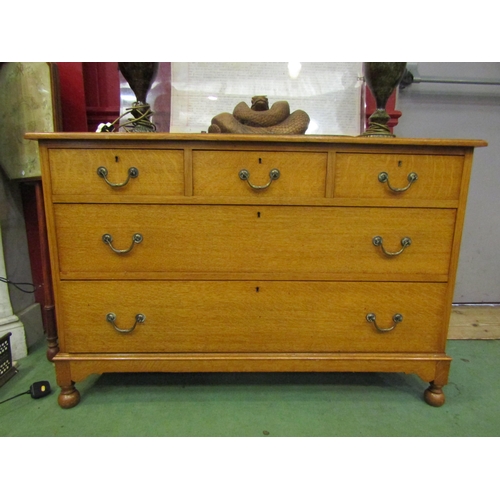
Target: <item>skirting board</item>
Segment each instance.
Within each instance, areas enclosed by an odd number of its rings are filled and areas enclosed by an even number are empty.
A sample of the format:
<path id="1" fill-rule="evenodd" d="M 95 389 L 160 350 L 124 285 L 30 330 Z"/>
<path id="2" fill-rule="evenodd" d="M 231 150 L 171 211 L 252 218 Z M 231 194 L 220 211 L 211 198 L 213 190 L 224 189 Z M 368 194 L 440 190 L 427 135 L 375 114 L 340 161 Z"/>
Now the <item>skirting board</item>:
<path id="1" fill-rule="evenodd" d="M 500 304 L 488 305 L 453 305 L 452 310 L 448 334 L 448 339 L 500 339 Z"/>
<path id="2" fill-rule="evenodd" d="M 44 337 L 44 329 L 42 319 L 40 304 L 36 302 L 21 311 L 17 312 L 16 313 L 20 321 L 23 323 L 26 337 L 26 342 L 28 350 Z"/>

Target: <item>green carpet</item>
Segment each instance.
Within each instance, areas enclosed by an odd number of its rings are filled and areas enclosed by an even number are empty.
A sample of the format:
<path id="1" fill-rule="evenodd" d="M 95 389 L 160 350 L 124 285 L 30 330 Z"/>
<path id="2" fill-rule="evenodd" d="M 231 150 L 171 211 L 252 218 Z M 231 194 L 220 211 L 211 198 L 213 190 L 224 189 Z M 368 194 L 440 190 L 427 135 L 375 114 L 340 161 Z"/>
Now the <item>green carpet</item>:
<path id="1" fill-rule="evenodd" d="M 53 387 L 52 395 L 37 400 L 25 395 L 0 405 L 0 436 L 181 436 L 288 437 L 380 436 L 498 436 L 500 432 L 500 340 L 455 340 L 448 343 L 447 353 L 453 357 L 449 381 L 445 388 L 446 402 L 442 408 L 431 407 L 423 402 L 422 395 L 427 385 L 416 376 L 400 374 L 318 373 L 184 374 L 109 374 L 91 376 L 77 385 L 82 397 L 79 406 L 65 411 L 57 405 L 58 391 L 53 366 L 45 359 L 45 343 L 40 344 L 25 358 L 19 361 L 19 372 L 0 389 L 0 401 L 27 390 L 34 381 L 48 380 Z"/>

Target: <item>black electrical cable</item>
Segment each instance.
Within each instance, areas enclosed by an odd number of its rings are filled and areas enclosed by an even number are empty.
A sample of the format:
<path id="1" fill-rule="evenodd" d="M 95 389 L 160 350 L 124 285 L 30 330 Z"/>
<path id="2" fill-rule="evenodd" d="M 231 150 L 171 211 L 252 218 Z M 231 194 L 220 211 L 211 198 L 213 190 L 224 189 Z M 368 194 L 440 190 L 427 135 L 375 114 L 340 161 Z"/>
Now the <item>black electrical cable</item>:
<path id="1" fill-rule="evenodd" d="M 0 402 L 0 404 L 4 403 L 18 397 L 23 395 L 30 394 L 31 392 L 29 389 L 28 391 L 18 394 L 17 395 Z"/>
<path id="2" fill-rule="evenodd" d="M 37 288 L 37 286 L 32 283 L 15 283 L 3 277 L 0 277 L 0 282 L 3 282 L 10 285 L 14 286 L 22 292 L 27 293 L 35 293 Z M 27 290 L 20 287 L 22 286 L 26 286 L 34 288 L 31 290 Z"/>

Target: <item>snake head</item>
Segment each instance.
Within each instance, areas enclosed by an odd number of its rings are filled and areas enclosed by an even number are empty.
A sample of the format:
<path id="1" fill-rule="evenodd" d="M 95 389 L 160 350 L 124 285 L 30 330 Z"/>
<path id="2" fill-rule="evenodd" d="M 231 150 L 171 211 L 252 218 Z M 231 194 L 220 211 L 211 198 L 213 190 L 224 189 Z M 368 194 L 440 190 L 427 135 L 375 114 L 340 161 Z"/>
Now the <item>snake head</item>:
<path id="1" fill-rule="evenodd" d="M 251 109 L 255 111 L 264 111 L 269 109 L 269 102 L 267 97 L 265 96 L 253 96 L 251 100 L 252 106 L 251 104 Z"/>

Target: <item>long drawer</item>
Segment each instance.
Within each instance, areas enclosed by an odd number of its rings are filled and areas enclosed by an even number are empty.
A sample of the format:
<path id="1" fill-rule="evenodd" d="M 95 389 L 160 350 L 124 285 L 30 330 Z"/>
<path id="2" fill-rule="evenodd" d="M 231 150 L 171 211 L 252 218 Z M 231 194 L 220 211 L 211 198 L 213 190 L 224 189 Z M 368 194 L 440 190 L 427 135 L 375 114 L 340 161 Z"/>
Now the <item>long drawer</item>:
<path id="1" fill-rule="evenodd" d="M 407 283 L 316 282 L 219 282 L 215 281 L 131 282 L 68 282 L 60 283 L 59 302 L 63 351 L 72 353 L 195 352 L 256 352 L 434 352 L 440 349 L 447 284 Z M 375 314 L 375 323 L 367 320 L 368 314 Z"/>
<path id="2" fill-rule="evenodd" d="M 85 205 L 57 204 L 54 209 L 61 278 L 75 278 L 71 273 L 94 273 L 94 277 L 121 272 L 138 279 L 143 272 L 197 273 L 265 273 L 287 279 L 304 276 L 332 278 L 331 274 L 358 275 L 357 279 L 403 280 L 407 279 L 443 281 L 447 279 L 455 217 L 454 209 L 407 209 L 385 208 L 371 209 L 340 207 L 305 207 L 181 205 L 127 205 L 93 204 Z"/>
<path id="3" fill-rule="evenodd" d="M 53 195 L 104 195 L 109 196 L 110 201 L 116 201 L 126 195 L 162 195 L 171 196 L 184 194 L 184 150 L 100 149 L 53 149 L 49 151 L 52 191 Z M 122 186 L 114 187 L 109 185 L 107 181 L 112 184 L 126 184 Z M 99 168 L 104 168 L 107 175 L 103 176 L 103 171 Z"/>
<path id="4" fill-rule="evenodd" d="M 338 153 L 336 156 L 335 173 L 334 198 L 363 199 L 376 199 L 393 200 L 396 204 L 402 200 L 457 200 L 460 192 L 463 164 L 463 156 L 356 153 Z"/>

